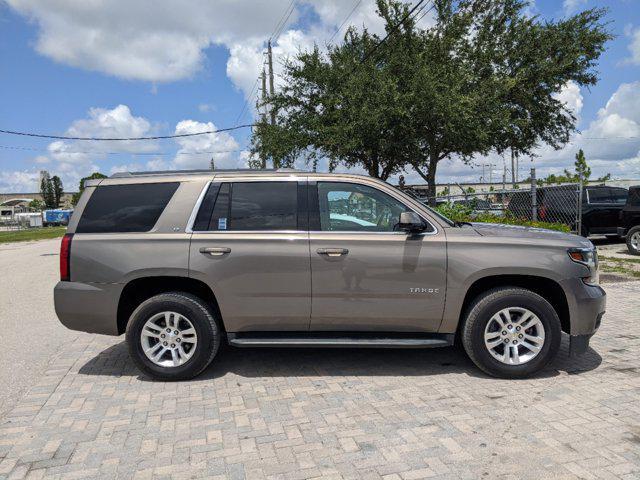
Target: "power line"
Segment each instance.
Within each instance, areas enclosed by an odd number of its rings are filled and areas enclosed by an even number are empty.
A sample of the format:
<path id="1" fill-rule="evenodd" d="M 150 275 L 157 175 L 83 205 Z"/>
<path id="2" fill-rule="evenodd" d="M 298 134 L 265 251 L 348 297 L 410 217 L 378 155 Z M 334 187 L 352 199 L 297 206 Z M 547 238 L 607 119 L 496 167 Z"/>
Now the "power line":
<path id="1" fill-rule="evenodd" d="M 337 29 L 330 38 L 327 43 L 331 43 L 332 41 L 335 37 L 341 30 L 346 23 L 350 18 L 359 6 L 361 4 L 362 0 L 357 0 L 349 14 L 347 16 Z"/>
<path id="2" fill-rule="evenodd" d="M 415 23 L 417 24 L 418 23 L 431 11 L 435 8 L 435 4 L 434 4 L 427 10 L 418 18 L 417 19 Z M 417 18 L 417 13 L 416 16 Z"/>
<path id="3" fill-rule="evenodd" d="M 384 38 L 373 47 L 370 51 L 366 53 L 364 57 L 361 61 L 350 73 L 353 73 L 357 67 L 363 64 L 379 49 L 381 45 L 385 43 L 392 33 L 394 33 L 400 26 L 402 24 L 426 1 L 424 0 L 419 0 L 417 4 L 394 26 L 388 31 Z"/>
<path id="4" fill-rule="evenodd" d="M 188 151 L 184 152 L 180 151 L 172 153 L 170 152 L 126 152 L 102 151 L 98 150 L 66 150 L 58 152 L 40 148 L 35 148 L 23 146 L 14 146 L 0 145 L 0 149 L 27 151 L 45 152 L 49 153 L 78 154 L 113 155 L 151 156 L 166 156 L 183 155 L 216 154 L 240 152 L 244 149 L 219 150 L 209 151 Z"/>
<path id="5" fill-rule="evenodd" d="M 237 125 L 239 122 L 243 117 L 247 108 L 249 101 L 253 96 L 259 83 L 260 77 L 258 76 L 255 81 L 251 90 L 249 94 L 245 99 L 243 106 L 237 118 L 236 119 L 235 124 Z"/>
<path id="6" fill-rule="evenodd" d="M 273 32 L 269 38 L 269 41 L 277 39 L 282 32 L 286 25 L 286 23 L 295 9 L 296 3 L 297 5 L 297 0 L 291 0 L 287 8 L 283 14 L 280 20 L 276 26 Z"/>
<path id="7" fill-rule="evenodd" d="M 23 132 L 7 130 L 0 130 L 0 132 L 5 134 L 31 137 L 52 139 L 86 141 L 129 141 L 154 140 L 180 138 L 204 135 L 229 131 L 244 128 L 253 127 L 255 124 L 246 124 L 220 129 L 212 130 L 190 133 L 160 136 L 138 137 L 107 138 L 93 137 L 83 137 L 63 136 L 44 134 L 40 134 L 28 132 Z"/>

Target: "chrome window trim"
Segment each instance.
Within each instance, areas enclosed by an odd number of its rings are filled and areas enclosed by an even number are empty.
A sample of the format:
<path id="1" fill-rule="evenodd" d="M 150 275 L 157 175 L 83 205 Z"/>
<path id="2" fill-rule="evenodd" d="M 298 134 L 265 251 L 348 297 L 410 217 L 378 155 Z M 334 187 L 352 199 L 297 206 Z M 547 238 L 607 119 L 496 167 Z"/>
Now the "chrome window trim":
<path id="1" fill-rule="evenodd" d="M 194 233 L 192 228 L 199 210 L 202 202 L 210 185 L 213 181 L 211 180 L 206 182 L 193 208 L 185 229 L 185 232 L 190 234 Z"/>
<path id="2" fill-rule="evenodd" d="M 433 228 L 433 232 L 418 232 L 413 235 L 437 235 L 439 232 L 438 228 L 430 221 L 426 219 L 424 215 L 407 204 L 402 198 L 398 198 L 389 192 L 367 183 L 359 183 L 349 179 L 323 180 L 313 180 L 317 183 L 327 182 L 325 183 L 344 183 L 369 187 L 385 194 L 396 200 L 403 205 L 410 211 L 417 214 L 422 220 Z M 363 234 L 406 235 L 404 236 L 410 235 L 406 232 L 400 231 L 383 231 L 379 232 L 373 231 L 336 231 L 310 230 L 309 233 L 348 234 L 352 235 L 357 234 Z"/>
<path id="3" fill-rule="evenodd" d="M 205 184 L 193 208 L 185 229 L 185 233 L 194 234 L 194 233 L 239 234 L 264 234 L 268 233 L 281 234 L 345 234 L 352 235 L 356 234 L 401 235 L 407 236 L 408 232 L 398 231 L 384 231 L 380 232 L 370 231 L 339 231 L 295 230 L 229 230 L 197 231 L 193 231 L 193 225 L 202 202 L 211 183 L 219 180 L 214 178 Z M 401 203 L 411 211 L 415 213 L 425 222 L 433 228 L 433 232 L 418 232 L 413 235 L 437 235 L 439 232 L 438 228 L 431 222 L 425 218 L 423 214 L 408 206 L 405 202 L 393 195 L 372 185 L 355 182 L 353 180 L 335 179 L 339 182 L 333 182 L 333 180 L 318 180 L 321 181 L 327 181 L 331 183 L 348 183 L 356 185 L 364 185 L 377 190 L 385 194 L 390 196 Z M 290 181 L 309 182 L 297 176 L 294 181 L 292 178 Z M 233 180 L 229 179 L 228 182 L 240 183 L 245 180 Z M 283 181 L 280 179 L 275 179 L 272 181 Z"/>
<path id="4" fill-rule="evenodd" d="M 221 234 L 266 234 L 270 233 L 277 234 L 307 234 L 308 230 L 230 230 L 218 230 L 194 231 L 193 226 L 198 212 L 210 185 L 215 182 L 220 181 L 221 183 L 254 183 L 252 178 L 250 182 L 245 182 L 244 179 L 240 180 L 232 180 L 218 179 L 214 178 L 206 183 L 201 192 L 191 213 L 185 229 L 185 233 L 194 234 L 210 233 Z M 295 177 L 295 179 L 289 177 L 286 181 L 306 181 L 299 178 L 301 177 Z M 277 178 L 273 180 L 261 180 L 262 182 L 271 181 L 280 182 L 284 180 Z"/>

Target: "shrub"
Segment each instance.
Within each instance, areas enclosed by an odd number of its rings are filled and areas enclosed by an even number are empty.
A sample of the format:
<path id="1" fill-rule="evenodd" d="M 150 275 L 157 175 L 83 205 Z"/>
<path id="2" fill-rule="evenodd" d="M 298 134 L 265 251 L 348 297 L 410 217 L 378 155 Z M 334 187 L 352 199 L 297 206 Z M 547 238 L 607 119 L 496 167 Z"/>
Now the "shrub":
<path id="1" fill-rule="evenodd" d="M 465 222 L 495 223 L 500 224 L 516 225 L 533 227 L 565 232 L 571 232 L 570 228 L 567 224 L 527 220 L 520 219 L 513 216 L 510 212 L 506 212 L 505 215 L 498 215 L 488 212 L 474 212 L 472 208 L 461 204 L 445 203 L 436 207 L 437 211 L 454 221 Z"/>

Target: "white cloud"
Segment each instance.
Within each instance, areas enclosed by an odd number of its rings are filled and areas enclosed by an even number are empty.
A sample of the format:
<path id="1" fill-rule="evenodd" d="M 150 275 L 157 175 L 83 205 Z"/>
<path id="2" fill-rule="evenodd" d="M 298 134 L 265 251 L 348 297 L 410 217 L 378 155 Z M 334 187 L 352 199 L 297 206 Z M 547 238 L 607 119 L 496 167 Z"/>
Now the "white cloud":
<path id="1" fill-rule="evenodd" d="M 630 38 L 630 42 L 627 48 L 630 52 L 631 56 L 624 60 L 623 64 L 624 63 L 635 65 L 640 65 L 640 27 L 636 28 L 635 30 L 629 26 L 625 30 L 625 35 Z"/>
<path id="2" fill-rule="evenodd" d="M 209 168 L 212 158 L 216 168 L 237 168 L 240 162 L 238 150 L 239 146 L 235 139 L 229 134 L 225 132 L 219 132 L 205 135 L 177 138 L 176 141 L 180 147 L 170 167 L 180 169 L 203 168 Z M 175 135 L 215 130 L 216 126 L 212 122 L 205 123 L 189 120 L 182 120 L 176 126 Z"/>
<path id="3" fill-rule="evenodd" d="M 555 97 L 557 99 L 565 105 L 567 109 L 573 113 L 578 118 L 583 106 L 583 97 L 581 93 L 579 85 L 573 81 L 569 81 Z"/>
<path id="4" fill-rule="evenodd" d="M 113 0 L 106 2 L 79 2 L 75 0 L 60 0 L 53 2 L 42 2 L 38 0 L 8 0 L 9 5 L 35 22 L 39 26 L 36 48 L 40 53 L 59 62 L 124 78 L 158 82 L 166 82 L 190 77 L 201 67 L 205 49 L 213 44 L 229 45 L 250 38 L 267 38 L 289 4 L 289 0 L 223 0 L 219 1 L 199 0 L 178 3 L 168 0 L 142 0 L 134 2 L 123 0 Z M 297 13 L 290 17 L 290 22 L 297 18 Z"/>
<path id="5" fill-rule="evenodd" d="M 10 192 L 23 193 L 33 193 L 38 191 L 39 187 L 38 183 L 39 179 L 39 172 L 34 170 L 33 171 L 26 170 L 22 171 L 0 171 L 0 191 L 8 193 Z"/>
<path id="6" fill-rule="evenodd" d="M 563 11 L 565 15 L 571 15 L 575 13 L 589 1 L 587 0 L 563 0 Z"/>
<path id="7" fill-rule="evenodd" d="M 57 140 L 50 143 L 47 147 L 48 155 L 37 156 L 32 160 L 37 164 L 46 164 L 50 171 L 60 175 L 66 188 L 73 191 L 81 178 L 100 169 L 97 163 L 106 158 L 106 152 L 129 153 L 133 154 L 155 152 L 158 148 L 158 144 L 153 141 L 123 141 L 111 142 L 89 141 Z M 91 108 L 86 118 L 73 121 L 66 131 L 66 136 L 81 137 L 110 137 L 123 138 L 148 136 L 156 131 L 156 127 L 144 117 L 134 116 L 127 105 L 118 105 L 112 109 L 98 108 Z"/>
<path id="8" fill-rule="evenodd" d="M 198 105 L 198 110 L 202 113 L 206 113 L 211 112 L 216 110 L 216 108 L 214 104 L 208 103 L 202 103 Z"/>

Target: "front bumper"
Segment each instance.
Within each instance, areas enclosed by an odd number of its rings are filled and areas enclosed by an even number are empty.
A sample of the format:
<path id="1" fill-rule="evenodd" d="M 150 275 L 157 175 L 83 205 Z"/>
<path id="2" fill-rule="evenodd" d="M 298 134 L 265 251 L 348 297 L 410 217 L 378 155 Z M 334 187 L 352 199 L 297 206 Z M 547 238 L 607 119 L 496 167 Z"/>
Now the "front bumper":
<path id="1" fill-rule="evenodd" d="M 579 278 L 569 278 L 560 282 L 565 293 L 569 310 L 569 316 L 570 324 L 568 333 L 572 336 L 585 335 L 593 335 L 598 329 L 606 307 L 606 292 L 599 286 L 593 286 L 587 285 Z"/>
<path id="2" fill-rule="evenodd" d="M 54 302 L 56 314 L 63 325 L 72 330 L 110 335 L 119 335 L 117 321 L 117 312 L 118 304 L 123 285 L 117 284 L 94 284 L 75 282 L 61 281 L 54 287 Z"/>

